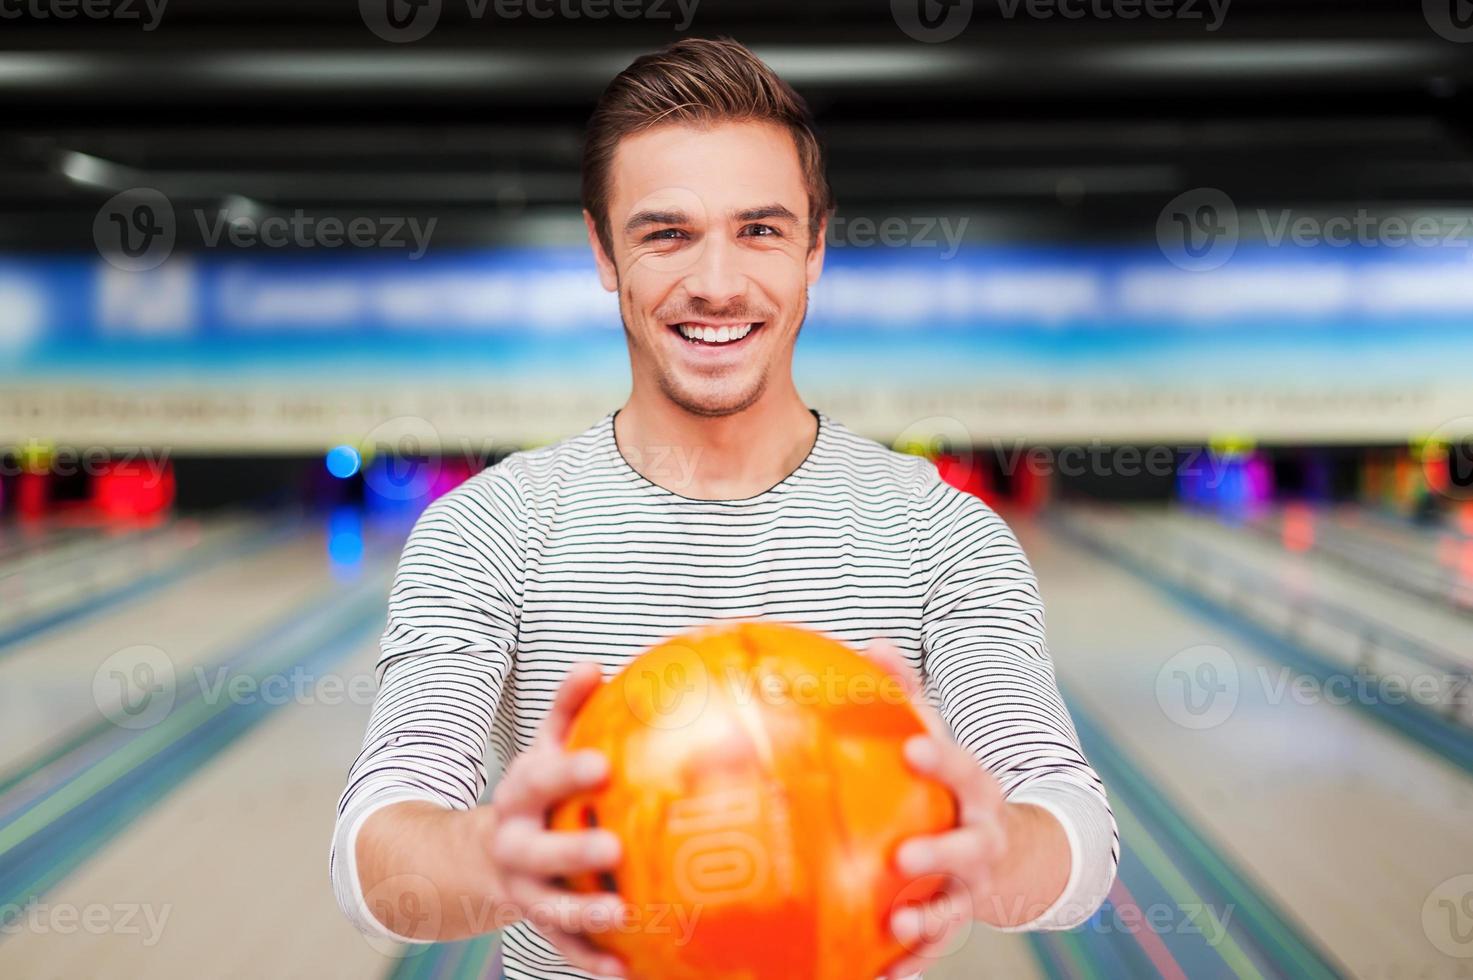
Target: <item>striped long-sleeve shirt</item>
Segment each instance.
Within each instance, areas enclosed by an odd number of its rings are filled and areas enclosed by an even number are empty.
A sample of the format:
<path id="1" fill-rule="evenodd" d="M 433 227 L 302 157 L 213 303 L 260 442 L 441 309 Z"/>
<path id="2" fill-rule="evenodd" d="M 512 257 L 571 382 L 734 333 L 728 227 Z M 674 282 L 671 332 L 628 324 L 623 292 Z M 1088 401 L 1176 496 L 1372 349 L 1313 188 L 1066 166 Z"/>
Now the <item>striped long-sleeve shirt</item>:
<path id="1" fill-rule="evenodd" d="M 344 912 L 368 933 L 393 938 L 367 910 L 354 864 L 356 834 L 369 813 L 394 801 L 423 800 L 464 810 L 478 804 L 489 779 L 531 742 L 569 665 L 591 659 L 609 676 L 655 642 L 715 619 L 767 618 L 805 625 L 861 648 L 874 638 L 890 638 L 918 671 L 955 737 L 998 779 L 1009 800 L 1044 806 L 1063 824 L 1072 854 L 1071 873 L 1059 901 L 1023 928 L 1066 928 L 1082 922 L 1104 898 L 1116 873 L 1118 837 L 1102 784 L 1085 758 L 1055 682 L 1035 576 L 1008 525 L 982 501 L 947 485 L 925 459 L 895 453 L 817 411 L 818 433 L 810 453 L 792 474 L 762 493 L 740 500 L 698 501 L 654 484 L 635 471 L 618 451 L 611 413 L 583 433 L 546 448 L 513 454 L 430 505 L 411 531 L 394 580 L 377 669 L 380 686 L 361 753 L 352 766 L 338 812 L 330 865 L 335 892 Z M 502 931 L 504 970 L 509 979 L 583 978 L 524 920 Z"/>

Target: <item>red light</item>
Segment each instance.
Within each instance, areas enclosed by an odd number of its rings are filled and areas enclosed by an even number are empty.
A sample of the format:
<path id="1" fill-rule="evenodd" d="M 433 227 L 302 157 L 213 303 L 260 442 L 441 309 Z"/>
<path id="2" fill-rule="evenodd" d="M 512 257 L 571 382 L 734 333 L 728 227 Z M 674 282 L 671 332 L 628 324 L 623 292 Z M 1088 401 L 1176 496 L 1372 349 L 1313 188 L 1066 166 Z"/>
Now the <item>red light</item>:
<path id="1" fill-rule="evenodd" d="M 165 463 L 155 471 L 138 461 L 105 463 L 102 470 L 93 480 L 92 503 L 102 516 L 112 519 L 131 519 L 151 517 L 161 514 L 172 506 L 175 495 L 175 480 L 171 464 Z"/>

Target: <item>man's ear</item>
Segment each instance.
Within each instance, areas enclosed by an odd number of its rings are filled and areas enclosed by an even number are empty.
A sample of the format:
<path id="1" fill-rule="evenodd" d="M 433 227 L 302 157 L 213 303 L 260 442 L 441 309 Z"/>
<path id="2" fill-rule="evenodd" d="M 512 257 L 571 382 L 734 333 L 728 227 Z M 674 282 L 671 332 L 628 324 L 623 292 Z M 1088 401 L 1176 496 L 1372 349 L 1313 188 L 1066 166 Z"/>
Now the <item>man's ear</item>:
<path id="1" fill-rule="evenodd" d="M 812 243 L 805 260 L 807 284 L 811 286 L 817 282 L 821 274 L 825 255 L 825 246 L 829 215 L 825 214 L 821 218 L 815 233 L 815 239 Z"/>
<path id="2" fill-rule="evenodd" d="M 598 269 L 601 284 L 606 291 L 616 292 L 618 288 L 617 270 L 611 257 L 605 252 L 597 230 L 597 225 L 590 212 L 585 209 L 583 215 L 589 241 Z"/>

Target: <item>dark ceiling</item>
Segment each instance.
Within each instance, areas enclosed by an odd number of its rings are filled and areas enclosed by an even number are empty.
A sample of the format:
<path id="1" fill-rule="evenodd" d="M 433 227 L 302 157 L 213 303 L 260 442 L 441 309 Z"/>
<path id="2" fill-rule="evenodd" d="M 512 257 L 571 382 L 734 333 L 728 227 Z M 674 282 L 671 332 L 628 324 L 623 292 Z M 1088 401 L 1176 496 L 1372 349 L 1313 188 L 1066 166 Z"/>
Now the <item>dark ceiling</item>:
<path id="1" fill-rule="evenodd" d="M 1058 0 L 1086 17 L 1028 17 L 1025 0 L 976 0 L 965 31 L 943 43 L 922 43 L 903 31 L 889 1 L 858 3 L 699 0 L 689 34 L 733 36 L 755 48 L 810 99 L 829 143 L 831 179 L 845 213 L 971 214 L 974 235 L 1062 240 L 1148 234 L 1163 203 L 1189 187 L 1220 187 L 1242 204 L 1473 207 L 1473 41 L 1460 44 L 1434 29 L 1436 3 L 1329 0 L 1232 0 L 1216 30 L 1207 0 L 1149 0 L 1184 15 L 1167 19 L 1099 17 L 1091 9 L 1122 11 L 1147 0 Z M 391 44 L 366 26 L 375 9 L 349 0 L 169 0 L 153 30 L 132 19 L 27 17 L 0 20 L 0 249 L 86 248 L 97 207 L 119 189 L 146 185 L 202 207 L 240 199 L 272 211 L 439 215 L 442 240 L 473 242 L 575 238 L 580 128 L 602 85 L 634 56 L 681 36 L 672 19 L 496 17 L 476 0 L 440 0 L 436 27 L 420 41 Z M 53 11 L 70 0 L 3 0 L 3 9 Z M 679 19 L 677 0 L 618 0 L 658 7 Z M 143 0 L 84 0 L 122 4 L 147 17 Z"/>

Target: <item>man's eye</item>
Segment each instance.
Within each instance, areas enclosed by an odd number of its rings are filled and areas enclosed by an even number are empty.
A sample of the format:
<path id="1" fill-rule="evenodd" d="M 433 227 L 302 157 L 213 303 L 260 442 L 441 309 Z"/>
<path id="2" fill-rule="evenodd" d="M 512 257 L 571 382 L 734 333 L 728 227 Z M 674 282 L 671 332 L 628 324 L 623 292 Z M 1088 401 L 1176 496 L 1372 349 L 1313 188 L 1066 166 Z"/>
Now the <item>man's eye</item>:
<path id="1" fill-rule="evenodd" d="M 769 237 L 780 236 L 781 234 L 775 227 L 763 224 L 753 224 L 746 226 L 743 230 L 743 234 L 749 237 Z"/>
<path id="2" fill-rule="evenodd" d="M 667 241 L 678 240 L 687 236 L 683 230 L 674 228 L 666 228 L 651 233 L 645 236 L 644 241 Z"/>

